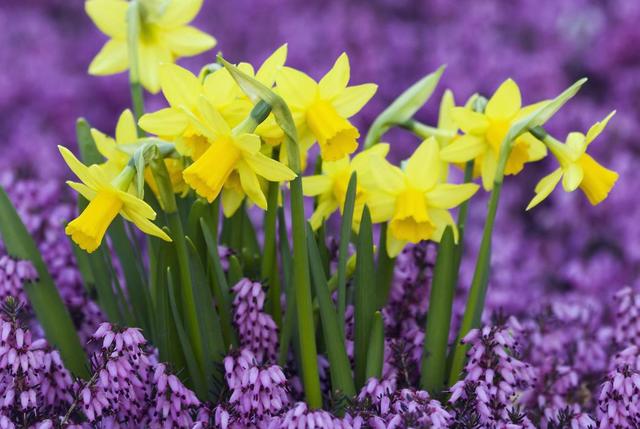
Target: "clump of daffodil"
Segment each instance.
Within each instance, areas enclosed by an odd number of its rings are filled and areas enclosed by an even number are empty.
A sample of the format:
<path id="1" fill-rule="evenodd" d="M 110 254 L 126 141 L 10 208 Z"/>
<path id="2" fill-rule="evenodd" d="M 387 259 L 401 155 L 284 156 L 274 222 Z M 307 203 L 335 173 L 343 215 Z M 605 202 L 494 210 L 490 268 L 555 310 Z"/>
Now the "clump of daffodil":
<path id="1" fill-rule="evenodd" d="M 302 148 L 306 148 L 316 139 L 319 144 L 322 158 L 326 161 L 336 161 L 354 152 L 358 144 L 359 132 L 348 119 L 357 113 L 371 98 L 377 90 L 377 85 L 370 83 L 347 87 L 350 77 L 350 69 L 348 57 L 344 52 L 337 60 L 333 67 L 318 83 L 303 72 L 285 66 L 276 77 L 277 91 L 285 100 L 290 108 L 292 115 L 297 127 Z"/>
<path id="2" fill-rule="evenodd" d="M 397 256 L 407 243 L 417 243 L 424 240 L 439 241 L 447 225 L 455 227 L 453 219 L 448 210 L 457 206 L 471 197 L 478 190 L 478 185 L 470 183 L 464 184 L 449 184 L 441 182 L 441 162 L 438 142 L 432 137 L 423 142 L 406 162 L 404 170 L 392 165 L 381 157 L 371 157 L 371 168 L 376 179 L 376 189 L 370 190 L 367 204 L 370 208 L 373 222 L 389 221 L 387 241 L 387 252 L 391 257 Z"/>
<path id="3" fill-rule="evenodd" d="M 304 195 L 318 198 L 318 205 L 309 220 L 313 229 L 319 228 L 326 219 L 337 210 L 343 211 L 349 181 L 353 172 L 357 173 L 357 183 L 353 222 L 356 230 L 358 229 L 361 219 L 363 208 L 367 200 L 367 189 L 373 181 L 370 161 L 372 157 L 385 157 L 389 150 L 389 145 L 380 143 L 358 154 L 351 160 L 347 157 L 337 161 L 322 162 L 322 174 L 303 177 L 302 182 Z"/>
<path id="4" fill-rule="evenodd" d="M 106 160 L 100 167 L 106 172 L 108 177 L 114 177 L 122 171 L 130 161 L 132 153 L 139 147 L 143 145 L 148 139 L 138 137 L 135 121 L 132 113 L 128 108 L 120 116 L 116 126 L 115 139 L 110 137 L 96 129 L 92 128 L 91 133 L 99 153 L 104 156 Z M 182 194 L 189 190 L 182 177 L 183 163 L 183 159 L 166 157 L 164 162 L 168 172 L 174 192 Z M 149 168 L 146 168 L 144 173 L 145 179 L 149 186 L 156 195 L 159 195 L 157 185 Z"/>
<path id="5" fill-rule="evenodd" d="M 198 13 L 202 5 L 203 0 L 139 0 L 139 23 L 137 43 L 138 68 L 141 84 L 152 93 L 157 93 L 160 88 L 159 75 L 159 67 L 161 63 L 172 63 L 178 58 L 200 54 L 214 47 L 217 41 L 209 35 L 189 25 Z M 87 0 L 85 4 L 86 12 L 98 28 L 110 38 L 89 66 L 89 73 L 95 75 L 110 75 L 129 69 L 128 24 L 128 12 L 131 2 L 123 0 Z"/>
<path id="6" fill-rule="evenodd" d="M 540 106 L 539 104 L 522 107 L 521 94 L 517 85 L 512 79 L 504 81 L 489 100 L 483 113 L 472 110 L 471 106 L 453 108 L 451 114 L 453 120 L 464 133 L 442 149 L 441 156 L 446 162 L 462 163 L 473 160 L 482 178 L 483 187 L 487 190 L 491 190 L 496 173 L 499 155 L 508 131 L 515 122 L 527 115 Z M 518 174 L 522 170 L 525 163 L 539 160 L 546 156 L 546 148 L 544 144 L 535 138 L 529 133 L 525 133 L 516 139 L 512 144 L 512 149 L 506 164 L 504 173 L 508 175 Z"/>
<path id="7" fill-rule="evenodd" d="M 193 115 L 202 122 L 203 118 L 198 106 L 204 101 L 219 112 L 226 122 L 232 127 L 240 123 L 251 111 L 253 104 L 242 91 L 226 69 L 222 68 L 206 76 L 202 83 L 192 72 L 173 64 L 162 64 L 159 69 L 160 87 L 170 107 L 142 116 L 139 123 L 144 130 L 174 142 L 178 151 L 183 155 L 197 159 L 208 147 L 210 143 L 205 135 L 190 119 Z M 287 45 L 283 45 L 270 56 L 255 73 L 256 80 L 269 87 L 273 86 L 276 74 L 286 61 Z M 248 75 L 254 76 L 253 67 L 247 63 L 239 63 L 238 68 Z"/>
<path id="8" fill-rule="evenodd" d="M 592 205 L 597 205 L 606 198 L 618 179 L 618 173 L 606 168 L 593 159 L 586 151 L 591 142 L 602 132 L 615 112 L 609 114 L 606 118 L 592 126 L 585 135 L 579 132 L 573 132 L 569 134 L 564 144 L 547 135 L 544 140 L 547 145 L 558 161 L 560 167 L 539 181 L 535 189 L 536 194 L 529 204 L 527 210 L 531 209 L 548 197 L 562 179 L 563 189 L 567 192 L 572 192 L 579 188 L 583 191 Z"/>
<path id="9" fill-rule="evenodd" d="M 183 171 L 184 180 L 197 194 L 211 202 L 219 195 L 225 185 L 229 186 L 229 192 L 223 192 L 222 201 L 225 215 L 230 216 L 238 207 L 246 194 L 251 201 L 263 209 L 268 207 L 258 176 L 270 181 L 278 182 L 291 180 L 296 177 L 295 173 L 286 166 L 268 157 L 261 152 L 261 138 L 253 132 L 258 122 L 251 116 L 233 130 L 218 111 L 203 100 L 200 104 L 200 112 L 203 118 L 202 122 L 194 116 L 190 119 L 205 135 L 211 143 L 205 152 Z"/>
<path id="10" fill-rule="evenodd" d="M 127 167 L 114 178 L 110 178 L 98 165 L 85 166 L 66 148 L 59 146 L 60 151 L 66 163 L 82 183 L 69 181 L 66 183 L 90 202 L 83 212 L 66 226 L 65 231 L 79 247 L 88 252 L 93 252 L 100 244 L 107 229 L 116 216 L 120 214 L 127 220 L 134 223 L 144 233 L 155 236 L 167 241 L 171 241 L 170 237 L 161 229 L 151 222 L 156 216 L 155 211 L 144 201 L 127 192 L 135 173 L 133 167 Z"/>

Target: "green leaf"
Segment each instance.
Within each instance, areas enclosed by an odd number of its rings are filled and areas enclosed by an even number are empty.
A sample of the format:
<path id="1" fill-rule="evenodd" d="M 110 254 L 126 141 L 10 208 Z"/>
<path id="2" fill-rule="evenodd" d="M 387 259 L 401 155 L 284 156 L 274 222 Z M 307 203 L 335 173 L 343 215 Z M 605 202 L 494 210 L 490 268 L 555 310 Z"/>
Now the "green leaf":
<path id="1" fill-rule="evenodd" d="M 354 314 L 355 323 L 354 332 L 355 375 L 356 387 L 361 388 L 365 382 L 368 345 L 371 334 L 371 328 L 376 305 L 375 280 L 375 273 L 371 219 L 369 208 L 365 206 L 359 232 L 356 261 L 355 293 L 354 298 L 355 303 Z"/>
<path id="2" fill-rule="evenodd" d="M 368 148 L 379 142 L 383 134 L 392 126 L 396 124 L 400 124 L 411 119 L 416 112 L 428 101 L 439 81 L 444 70 L 445 66 L 442 66 L 434 72 L 424 77 L 406 90 L 388 107 L 377 117 L 371 126 L 365 140 L 364 147 Z"/>
<path id="3" fill-rule="evenodd" d="M 316 294 L 319 303 L 320 315 L 330 368 L 333 391 L 337 391 L 350 397 L 355 396 L 356 392 L 349 361 L 345 346 L 344 336 L 340 329 L 340 323 L 330 296 L 318 247 L 313 235 L 311 227 L 307 224 L 307 240 L 311 273 Z"/>
<path id="4" fill-rule="evenodd" d="M 243 271 L 242 267 L 238 258 L 234 255 L 229 255 L 229 267 L 227 276 L 228 278 L 228 283 L 231 288 L 237 284 L 241 279 L 245 277 Z"/>
<path id="5" fill-rule="evenodd" d="M 282 324 L 282 311 L 280 301 L 280 284 L 277 260 L 276 228 L 279 190 L 279 182 L 269 182 L 267 200 L 268 203 L 264 218 L 264 244 L 262 253 L 261 268 L 261 277 L 268 280 L 268 306 L 269 312 L 278 326 Z"/>
<path id="6" fill-rule="evenodd" d="M 35 314 L 40 323 L 51 346 L 59 351 L 66 367 L 76 376 L 84 378 L 89 378 L 88 362 L 71 318 L 63 302 L 43 261 L 35 242 L 29 234 L 3 188 L 0 186 L 0 234 L 8 254 L 15 258 L 31 261 L 38 273 L 38 280 L 23 285 Z"/>
<path id="7" fill-rule="evenodd" d="M 104 162 L 104 158 L 98 150 L 92 137 L 90 124 L 83 118 L 79 118 L 76 122 L 76 136 L 81 157 L 84 163 L 89 164 L 98 164 Z"/>
<path id="8" fill-rule="evenodd" d="M 377 304 L 378 308 L 381 308 L 385 306 L 387 302 L 393 278 L 396 258 L 392 258 L 389 256 L 387 251 L 380 250 L 378 254 L 376 272 L 376 284 L 377 293 L 379 298 Z M 386 249 L 388 224 L 386 222 L 381 225 L 378 249 Z"/>
<path id="9" fill-rule="evenodd" d="M 344 325 L 346 306 L 347 261 L 349 254 L 349 244 L 351 240 L 351 235 L 357 186 L 357 174 L 354 170 L 348 183 L 344 206 L 342 214 L 342 220 L 340 232 L 340 238 L 337 269 L 338 309 L 338 318 L 340 326 L 340 332 L 344 335 Z"/>
<path id="10" fill-rule="evenodd" d="M 445 387 L 446 369 L 446 358 L 451 319 L 454 292 L 455 288 L 456 249 L 452 227 L 447 226 L 440 242 L 431 285 L 431 291 L 425 331 L 425 339 L 423 347 L 422 364 L 420 387 L 435 396 L 439 395 Z"/>
<path id="11" fill-rule="evenodd" d="M 384 359 L 384 325 L 382 316 L 380 312 L 376 311 L 374 314 L 371 332 L 371 337 L 369 343 L 366 368 L 366 380 L 372 378 L 381 379 Z"/>
<path id="12" fill-rule="evenodd" d="M 278 241 L 280 252 L 285 293 L 286 297 L 286 309 L 282 326 L 280 332 L 279 349 L 278 364 L 284 367 L 287 361 L 290 342 L 296 327 L 295 294 L 295 289 L 292 284 L 292 257 L 288 242 L 289 240 L 284 213 L 284 210 L 281 206 L 278 210 L 278 224 L 279 239 Z"/>

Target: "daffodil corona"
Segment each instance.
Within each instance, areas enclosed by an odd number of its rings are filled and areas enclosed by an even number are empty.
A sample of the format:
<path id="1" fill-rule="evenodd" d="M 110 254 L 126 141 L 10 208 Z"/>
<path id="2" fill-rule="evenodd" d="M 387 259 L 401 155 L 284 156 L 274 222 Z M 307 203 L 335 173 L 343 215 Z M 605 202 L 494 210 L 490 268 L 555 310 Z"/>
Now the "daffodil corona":
<path id="1" fill-rule="evenodd" d="M 198 13 L 202 5 L 202 0 L 170 0 L 166 1 L 148 0 L 140 0 L 139 22 L 140 26 L 137 42 L 138 56 L 138 69 L 142 85 L 152 93 L 157 93 L 160 88 L 159 75 L 159 67 L 161 63 L 173 63 L 177 58 L 196 55 L 213 48 L 217 42 L 213 37 L 189 25 Z M 123 0 L 88 0 L 85 4 L 86 11 L 97 27 L 110 38 L 89 66 L 89 73 L 95 75 L 109 75 L 125 71 L 130 67 L 129 58 L 127 12 L 131 2 Z"/>
<path id="2" fill-rule="evenodd" d="M 68 185 L 81 194 L 89 203 L 85 210 L 75 219 L 68 224 L 65 231 L 79 247 L 88 252 L 92 252 L 96 250 L 102 241 L 107 229 L 116 216 L 120 214 L 127 220 L 134 223 L 138 228 L 147 234 L 155 236 L 167 241 L 171 241 L 170 237 L 161 229 L 151 222 L 156 216 L 155 211 L 145 202 L 126 191 L 134 175 L 134 168 L 125 168 L 122 173 L 112 179 L 106 176 L 103 170 L 96 165 L 88 167 L 83 164 L 66 148 L 59 146 L 59 150 L 68 166 L 83 183 L 68 181 Z"/>
<path id="3" fill-rule="evenodd" d="M 371 158 L 371 167 L 375 174 L 378 188 L 370 190 L 367 204 L 371 210 L 373 222 L 389 221 L 389 233 L 387 239 L 387 252 L 391 257 L 397 256 L 407 243 L 417 243 L 424 240 L 439 241 L 447 225 L 456 226 L 448 210 L 457 206 L 474 195 L 479 185 L 469 183 L 461 185 L 441 183 L 439 148 L 438 142 L 432 137 L 422 143 L 408 160 L 404 170 L 390 164 L 381 157 Z"/>
<path id="4" fill-rule="evenodd" d="M 350 76 L 350 67 L 347 55 L 343 53 L 337 60 L 333 67 L 318 83 L 303 72 L 287 67 L 283 68 L 276 79 L 277 90 L 283 97 L 290 108 L 299 133 L 302 147 L 308 147 L 313 140 L 318 140 L 322 158 L 326 161 L 336 161 L 354 152 L 358 145 L 357 140 L 360 135 L 359 131 L 352 125 L 348 119 L 359 111 L 371 98 L 377 90 L 377 85 L 371 83 L 347 87 Z"/>
<path id="5" fill-rule="evenodd" d="M 618 173 L 603 166 L 586 153 L 587 148 L 592 142 L 604 129 L 611 118 L 615 114 L 615 110 L 603 120 L 593 125 L 585 135 L 578 132 L 573 132 L 568 135 L 565 145 L 549 136 L 543 139 L 561 166 L 538 182 L 535 189 L 536 195 L 528 205 L 527 210 L 531 209 L 548 197 L 562 179 L 563 189 L 567 192 L 572 192 L 579 188 L 583 191 L 592 205 L 597 205 L 606 198 L 618 179 Z"/>

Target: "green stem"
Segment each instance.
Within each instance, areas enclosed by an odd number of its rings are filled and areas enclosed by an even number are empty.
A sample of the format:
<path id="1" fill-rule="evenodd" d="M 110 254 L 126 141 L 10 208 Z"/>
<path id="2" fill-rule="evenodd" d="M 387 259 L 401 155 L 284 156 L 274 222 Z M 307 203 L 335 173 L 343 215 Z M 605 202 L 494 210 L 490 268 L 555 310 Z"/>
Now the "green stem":
<path id="1" fill-rule="evenodd" d="M 411 119 L 403 123 L 397 125 L 409 131 L 424 139 L 431 137 L 436 137 L 453 138 L 456 134 L 456 132 L 447 130 L 440 129 L 435 127 L 429 126 L 413 119 Z"/>
<path id="2" fill-rule="evenodd" d="M 343 210 L 341 227 L 337 271 L 338 305 L 337 315 L 341 334 L 344 339 L 345 328 L 346 294 L 347 272 L 347 262 L 352 228 L 357 186 L 357 173 L 353 172 L 348 183 L 347 191 Z"/>
<path id="3" fill-rule="evenodd" d="M 377 292 L 379 297 L 378 308 L 381 309 L 387 302 L 393 278 L 395 264 L 396 258 L 390 258 L 386 250 L 386 246 L 388 225 L 386 222 L 381 225 L 378 252 L 378 257 L 376 271 Z"/>
<path id="4" fill-rule="evenodd" d="M 278 326 L 280 326 L 282 321 L 280 298 L 280 283 L 278 277 L 278 271 L 276 253 L 276 225 L 278 204 L 279 186 L 279 182 L 269 182 L 268 188 L 267 205 L 267 209 L 264 219 L 264 244 L 261 265 L 261 277 L 268 280 L 268 306 L 269 312 Z"/>
<path id="5" fill-rule="evenodd" d="M 144 99 L 142 86 L 140 82 L 139 67 L 139 55 L 138 46 L 140 27 L 140 14 L 138 0 L 132 0 L 129 4 L 127 15 L 127 38 L 129 62 L 129 83 L 132 101 L 133 111 L 136 123 L 144 113 Z M 137 126 L 138 137 L 144 136 L 144 132 Z"/>
<path id="6" fill-rule="evenodd" d="M 454 268 L 456 275 L 456 282 L 457 280 L 457 275 L 459 271 L 464 245 L 464 235 L 468 214 L 469 200 L 465 200 L 460 206 L 458 213 L 457 225 L 458 233 L 458 241 L 455 254 L 456 260 L 456 264 Z M 469 183 L 473 180 L 474 160 L 466 162 L 464 173 L 464 183 Z"/>
<path id="7" fill-rule="evenodd" d="M 291 183 L 291 204 L 293 239 L 293 258 L 295 262 L 293 266 L 293 283 L 295 290 L 296 305 L 302 369 L 302 376 L 306 399 L 310 408 L 315 409 L 322 407 L 322 398 L 320 388 L 315 337 L 309 267 L 305 227 L 305 219 L 301 177 L 297 176 Z"/>
<path id="8" fill-rule="evenodd" d="M 291 274 L 292 261 L 291 253 L 288 242 L 289 238 L 286 231 L 286 223 L 283 209 L 279 208 L 277 211 L 278 220 L 279 244 L 282 266 L 285 293 L 287 298 L 286 301 L 286 309 L 282 328 L 280 333 L 279 348 L 278 364 L 284 368 L 287 360 L 291 338 L 296 324 L 295 305 L 295 290 L 291 281 Z"/>

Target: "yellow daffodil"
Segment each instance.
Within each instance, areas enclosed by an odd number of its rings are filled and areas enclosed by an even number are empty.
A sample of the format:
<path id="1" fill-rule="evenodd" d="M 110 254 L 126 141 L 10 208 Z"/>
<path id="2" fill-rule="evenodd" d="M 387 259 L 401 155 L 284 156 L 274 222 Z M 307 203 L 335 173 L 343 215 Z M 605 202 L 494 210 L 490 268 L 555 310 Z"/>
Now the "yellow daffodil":
<path id="1" fill-rule="evenodd" d="M 142 145 L 146 139 L 138 137 L 135 121 L 132 113 L 128 108 L 120 116 L 117 123 L 114 139 L 101 132 L 96 129 L 91 128 L 91 133 L 98 150 L 105 158 L 106 162 L 100 165 L 109 177 L 114 177 L 122 171 L 129 162 L 136 145 Z M 183 159 L 169 158 L 165 158 L 164 162 L 170 178 L 174 192 L 183 194 L 189 189 L 182 177 L 183 163 Z M 145 168 L 145 180 L 156 196 L 158 196 L 158 187 L 149 168 Z"/>
<path id="2" fill-rule="evenodd" d="M 381 157 L 371 157 L 371 168 L 375 173 L 377 188 L 369 191 L 368 205 L 374 222 L 389 221 L 387 241 L 387 252 L 391 257 L 397 256 L 407 243 L 417 243 L 423 240 L 439 241 L 447 225 L 455 226 L 453 219 L 448 210 L 457 206 L 471 197 L 479 189 L 477 184 L 449 184 L 440 182 L 440 171 L 441 165 L 438 142 L 433 138 L 429 138 L 420 145 L 406 163 L 404 171 L 390 164 Z"/>
<path id="3" fill-rule="evenodd" d="M 159 67 L 161 63 L 171 63 L 181 57 L 197 55 L 214 47 L 217 41 L 208 34 L 188 25 L 199 12 L 203 0 L 168 0 L 162 1 L 140 1 L 140 24 L 137 47 L 138 51 L 138 68 L 142 85 L 152 93 L 157 93 L 160 88 Z M 95 75 L 108 75 L 125 71 L 129 66 L 129 57 L 127 41 L 127 13 L 130 3 L 124 0 L 88 0 L 85 4 L 86 12 L 98 28 L 110 38 L 89 66 L 89 73 Z"/>
<path id="4" fill-rule="evenodd" d="M 606 168 L 593 159 L 586 151 L 591 142 L 603 131 L 611 117 L 615 114 L 615 110 L 603 120 L 593 125 L 585 135 L 578 132 L 573 132 L 568 135 L 565 145 L 548 136 L 545 142 L 560 164 L 559 168 L 539 181 L 535 189 L 536 195 L 528 205 L 527 210 L 531 209 L 547 198 L 561 180 L 565 192 L 572 192 L 579 188 L 583 191 L 592 205 L 597 205 L 606 198 L 618 179 L 618 173 Z"/>
<path id="5" fill-rule="evenodd" d="M 370 165 L 370 157 L 385 157 L 389 150 L 389 145 L 380 143 L 356 155 L 351 161 L 346 157 L 337 161 L 327 161 L 322 164 L 322 174 L 302 178 L 304 195 L 318 197 L 318 206 L 309 220 L 313 229 L 317 229 L 332 213 L 339 209 L 341 213 L 344 207 L 349 180 L 353 172 L 357 172 L 357 183 L 354 213 L 354 228 L 359 230 L 363 207 L 367 200 L 367 184 L 371 185 L 373 180 Z"/>
<path id="6" fill-rule="evenodd" d="M 350 76 L 350 69 L 348 57 L 343 53 L 337 60 L 333 67 L 318 83 L 304 73 L 289 67 L 284 67 L 276 78 L 276 84 L 277 90 L 285 100 L 290 108 L 299 133 L 300 142 L 302 147 L 308 147 L 314 140 L 318 140 L 323 161 L 336 161 L 354 152 L 357 147 L 357 140 L 360 135 L 358 130 L 347 120 L 357 113 L 371 98 L 377 90 L 377 85 L 371 83 L 347 87 Z"/>
<path id="7" fill-rule="evenodd" d="M 195 190 L 197 194 L 211 202 L 218 196 L 227 182 L 232 182 L 233 186 L 230 192 L 222 196 L 223 207 L 227 203 L 237 208 L 245 194 L 259 207 L 266 209 L 267 202 L 259 182 L 258 176 L 271 181 L 286 181 L 294 179 L 296 174 L 284 165 L 268 157 L 260 152 L 261 144 L 260 136 L 252 133 L 233 131 L 229 125 L 218 111 L 209 105 L 205 99 L 201 97 L 199 109 L 203 117 L 203 122 L 193 115 L 190 120 L 211 143 L 207 149 L 194 163 L 184 170 L 183 176 L 186 183 Z M 225 215 L 230 216 L 229 210 L 225 208 Z M 243 193 L 237 192 L 239 187 Z"/>
<path id="8" fill-rule="evenodd" d="M 520 90 L 514 80 L 508 79 L 499 87 L 488 102 L 484 113 L 475 112 L 469 107 L 456 107 L 452 109 L 452 118 L 464 134 L 453 141 L 442 150 L 441 155 L 442 159 L 448 162 L 461 163 L 473 160 L 478 168 L 481 175 L 484 188 L 488 191 L 492 189 L 499 156 L 505 137 L 513 123 L 525 116 L 540 106 L 539 104 L 522 107 Z M 515 139 L 504 173 L 510 175 L 517 174 L 522 170 L 525 163 L 539 160 L 546 156 L 546 148 L 543 143 L 533 137 L 529 132 Z"/>
<path id="9" fill-rule="evenodd" d="M 203 117 L 198 107 L 201 98 L 220 113 L 226 122 L 232 127 L 241 122 L 249 113 L 254 105 L 240 89 L 227 70 L 222 68 L 207 76 L 203 83 L 188 70 L 173 64 L 160 65 L 159 76 L 161 89 L 170 107 L 144 115 L 139 122 L 142 129 L 175 142 L 177 150 L 183 155 L 197 159 L 208 147 L 210 143 L 205 136 L 190 120 L 191 115 L 202 121 Z M 268 87 L 273 86 L 276 74 L 286 61 L 287 45 L 283 45 L 272 54 L 262 65 L 255 74 L 256 79 Z M 247 63 L 241 63 L 238 67 L 244 72 L 252 76 L 254 75 L 253 67 Z"/>
<path id="10" fill-rule="evenodd" d="M 144 201 L 126 192 L 134 174 L 133 168 L 127 168 L 119 175 L 112 179 L 107 176 L 103 170 L 96 165 L 88 167 L 83 164 L 66 148 L 59 146 L 60 151 L 66 163 L 82 183 L 67 181 L 68 185 L 90 201 L 85 210 L 75 219 L 68 224 L 65 231 L 79 247 L 91 253 L 99 246 L 107 229 L 115 217 L 120 214 L 127 220 L 134 223 L 137 227 L 147 234 L 155 236 L 167 241 L 172 241 L 170 237 L 161 229 L 151 222 L 156 216 L 155 211 Z"/>

